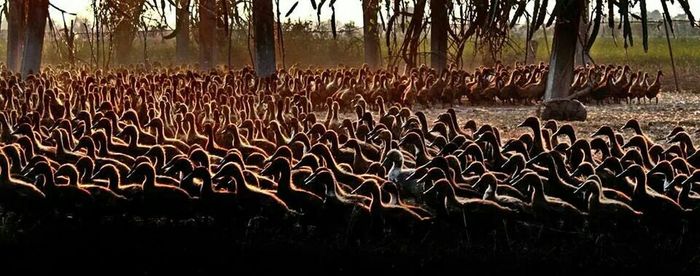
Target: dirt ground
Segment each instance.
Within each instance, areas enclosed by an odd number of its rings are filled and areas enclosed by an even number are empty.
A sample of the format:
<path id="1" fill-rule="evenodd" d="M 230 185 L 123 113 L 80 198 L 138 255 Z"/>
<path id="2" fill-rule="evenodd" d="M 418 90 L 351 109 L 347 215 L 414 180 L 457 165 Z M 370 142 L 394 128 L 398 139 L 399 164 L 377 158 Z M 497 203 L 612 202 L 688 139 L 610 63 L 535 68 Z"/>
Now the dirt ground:
<path id="1" fill-rule="evenodd" d="M 700 94 L 690 93 L 673 93 L 669 92 L 660 94 L 659 103 L 625 104 L 611 104 L 601 105 L 587 104 L 588 116 L 586 122 L 568 122 L 576 128 L 578 137 L 587 137 L 601 126 L 606 124 L 616 129 L 622 127 L 628 119 L 637 119 L 640 123 L 644 132 L 658 143 L 663 143 L 667 134 L 676 126 L 682 126 L 690 133 L 700 128 Z M 524 106 L 500 105 L 496 104 L 488 106 L 471 106 L 467 105 L 454 107 L 461 127 L 469 119 L 475 120 L 478 125 L 488 123 L 500 128 L 502 139 L 515 138 L 530 130 L 516 127 L 529 116 L 536 116 L 537 106 Z M 447 109 L 437 106 L 426 112 L 426 116 L 431 120 Z M 631 133 L 627 132 L 625 137 L 631 137 Z"/>

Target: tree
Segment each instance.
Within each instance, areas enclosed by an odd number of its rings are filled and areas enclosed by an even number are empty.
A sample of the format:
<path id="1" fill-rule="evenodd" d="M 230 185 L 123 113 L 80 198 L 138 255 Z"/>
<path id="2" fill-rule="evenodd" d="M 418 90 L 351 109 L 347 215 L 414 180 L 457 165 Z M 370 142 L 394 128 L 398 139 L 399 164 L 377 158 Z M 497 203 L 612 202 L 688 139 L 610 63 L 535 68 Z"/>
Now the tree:
<path id="1" fill-rule="evenodd" d="M 254 32 L 255 52 L 255 69 L 258 77 L 263 78 L 274 75 L 276 70 L 275 48 L 274 29 L 274 18 L 272 0 L 253 0 L 253 11 L 252 15 Z"/>
<path id="2" fill-rule="evenodd" d="M 447 47 L 448 39 L 449 19 L 447 13 L 447 0 L 431 0 L 430 4 L 431 12 L 431 66 L 439 72 L 446 68 L 447 64 Z"/>
<path id="3" fill-rule="evenodd" d="M 8 14 L 7 41 L 7 66 L 10 71 L 17 72 L 21 69 L 21 53 L 23 52 L 23 48 L 25 35 L 24 29 L 26 24 L 25 13 L 26 0 L 9 0 Z"/>
<path id="4" fill-rule="evenodd" d="M 183 63 L 189 61 L 191 48 L 190 50 L 190 8 L 191 0 L 178 0 L 178 4 L 176 8 L 176 28 L 177 32 L 176 37 L 176 57 L 178 62 Z"/>
<path id="5" fill-rule="evenodd" d="M 588 0 L 584 0 L 584 8 L 582 12 L 578 30 L 578 34 L 576 47 L 575 60 L 575 65 L 584 65 L 587 63 L 591 62 L 590 53 L 586 47 L 588 39 L 588 31 L 590 23 L 589 21 L 590 1 Z"/>
<path id="6" fill-rule="evenodd" d="M 583 0 L 573 0 L 559 8 L 563 9 L 556 20 L 549 71 L 547 76 L 545 95 L 545 105 L 542 115 L 543 119 L 574 120 L 585 120 L 585 109 L 582 111 L 583 106 L 579 103 L 562 99 L 569 96 L 570 88 L 574 78 L 574 72 L 575 58 L 578 41 L 579 27 L 581 23 L 582 19 L 581 15 L 584 8 Z"/>
<path id="7" fill-rule="evenodd" d="M 133 50 L 133 43 L 138 29 L 139 19 L 144 10 L 145 0 L 123 0 L 117 1 L 113 0 L 107 2 L 110 13 L 114 16 L 116 24 L 114 31 L 114 40 L 115 60 L 117 64 L 126 64 L 130 63 L 130 57 Z"/>
<path id="8" fill-rule="evenodd" d="M 216 56 L 215 44 L 217 31 L 216 33 L 217 10 L 216 0 L 199 0 L 199 44 L 200 58 L 199 60 L 201 69 L 210 69 L 215 66 Z"/>
<path id="9" fill-rule="evenodd" d="M 379 11 L 379 0 L 362 0 L 363 22 L 364 55 L 365 61 L 369 66 L 369 67 L 374 69 L 380 66 L 380 57 L 379 34 L 379 29 L 378 25 L 377 14 Z"/>
<path id="10" fill-rule="evenodd" d="M 27 76 L 31 73 L 36 73 L 40 71 L 43 45 L 48 14 L 49 0 L 28 0 L 26 3 L 26 12 L 25 39 L 22 60 L 21 71 L 23 76 Z"/>

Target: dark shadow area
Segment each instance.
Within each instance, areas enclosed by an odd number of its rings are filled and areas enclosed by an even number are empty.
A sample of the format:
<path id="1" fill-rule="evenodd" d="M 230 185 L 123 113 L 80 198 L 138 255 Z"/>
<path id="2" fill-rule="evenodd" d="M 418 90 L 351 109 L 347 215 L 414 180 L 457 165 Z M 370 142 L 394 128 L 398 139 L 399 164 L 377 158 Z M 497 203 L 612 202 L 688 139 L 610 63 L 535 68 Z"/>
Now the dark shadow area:
<path id="1" fill-rule="evenodd" d="M 24 274 L 90 273 L 96 275 L 112 274 L 117 275 L 187 274 L 208 275 L 221 272 L 229 274 L 274 272 L 333 275 L 368 273 L 399 273 L 410 275 L 456 271 L 472 274 L 541 273 L 553 274 L 624 273 L 644 273 L 648 275 L 698 274 L 699 239 L 695 231 L 664 233 L 641 229 L 601 233 L 601 231 L 563 232 L 520 223 L 510 224 L 507 238 L 498 232 L 485 234 L 463 233 L 436 225 L 427 234 L 416 237 L 388 233 L 382 238 L 369 238 L 349 241 L 341 235 L 323 234 L 316 229 L 297 226 L 267 225 L 263 222 L 228 222 L 224 224 L 210 218 L 182 220 L 123 218 L 111 218 L 88 222 L 63 218 L 42 219 L 40 223 L 10 215 L 3 215 L 0 236 L 0 264 L 7 275 Z"/>

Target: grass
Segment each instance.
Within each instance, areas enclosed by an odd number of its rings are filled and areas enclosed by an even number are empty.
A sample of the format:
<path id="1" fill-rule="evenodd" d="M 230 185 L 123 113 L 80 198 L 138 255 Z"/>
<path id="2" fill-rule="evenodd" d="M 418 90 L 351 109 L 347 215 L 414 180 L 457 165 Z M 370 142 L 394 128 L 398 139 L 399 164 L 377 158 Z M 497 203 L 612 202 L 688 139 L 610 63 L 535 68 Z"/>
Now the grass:
<path id="1" fill-rule="evenodd" d="M 287 67 L 293 64 L 319 66 L 326 67 L 341 64 L 358 67 L 363 61 L 362 43 L 360 37 L 350 36 L 340 37 L 336 40 L 328 37 L 311 34 L 285 34 L 285 63 Z M 613 64 L 629 64 L 632 68 L 648 72 L 662 70 L 666 73 L 662 84 L 668 88 L 674 88 L 672 69 L 665 37 L 649 37 L 649 52 L 644 52 L 639 41 L 632 47 L 625 50 L 620 40 L 615 40 L 608 35 L 598 38 L 592 50 L 592 56 L 596 63 Z M 696 51 L 700 43 L 700 37 L 690 36 L 672 39 L 674 53 L 681 90 L 693 92 L 699 91 L 694 84 L 700 81 L 696 71 L 700 63 L 700 51 Z M 173 64 L 176 60 L 172 57 L 175 50 L 174 40 L 162 40 L 156 37 L 147 40 L 147 51 L 144 55 L 142 38 L 138 37 L 134 42 L 134 47 L 129 59 L 136 63 L 143 62 L 145 55 L 149 62 L 159 62 L 165 64 Z M 56 44 L 51 37 L 47 37 L 44 53 L 44 64 L 61 64 L 66 62 L 65 46 Z M 249 58 L 248 48 L 243 37 L 233 38 L 231 49 L 231 64 L 238 67 L 248 64 Z M 525 59 L 521 46 L 523 40 L 515 37 L 512 41 L 514 47 L 504 48 L 501 58 L 503 62 L 510 64 Z M 477 67 L 485 61 L 485 55 L 478 53 L 474 56 L 474 43 L 469 43 L 465 48 L 463 61 L 466 69 Z M 76 56 L 81 63 L 89 62 L 91 54 L 89 45 L 83 40 L 78 39 L 76 43 Z M 549 54 L 543 38 L 540 36 L 535 39 L 540 43 L 536 53 L 536 60 L 546 62 Z M 217 55 L 220 64 L 227 64 L 229 55 L 226 42 L 222 41 Z M 191 61 L 196 62 L 197 51 L 196 42 L 193 42 Z M 425 41 L 418 51 L 429 51 L 429 43 Z M 0 43 L 0 56 L 5 57 L 5 43 Z M 419 63 L 429 63 L 429 58 L 420 58 Z M 385 47 L 382 48 L 383 56 L 387 55 Z M 278 62 L 281 63 L 281 58 L 278 52 Z"/>

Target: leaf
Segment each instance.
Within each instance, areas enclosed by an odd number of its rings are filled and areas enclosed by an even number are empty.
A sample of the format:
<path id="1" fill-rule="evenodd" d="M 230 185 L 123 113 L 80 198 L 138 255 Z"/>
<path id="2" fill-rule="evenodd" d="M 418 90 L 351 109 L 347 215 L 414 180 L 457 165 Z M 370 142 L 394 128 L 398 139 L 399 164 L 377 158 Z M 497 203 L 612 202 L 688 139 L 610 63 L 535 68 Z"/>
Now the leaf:
<path id="1" fill-rule="evenodd" d="M 683 9 L 687 16 L 690 23 L 692 27 L 695 27 L 696 24 L 695 19 L 690 9 L 690 6 L 688 0 L 678 0 L 679 3 Z"/>
<path id="2" fill-rule="evenodd" d="M 336 17 L 335 14 L 336 14 L 334 6 L 331 5 L 330 7 L 332 11 L 331 18 L 331 27 L 333 38 L 336 39 L 337 37 L 336 21 Z M 336 1 L 334 0 L 330 3 L 332 4 Z"/>
<path id="3" fill-rule="evenodd" d="M 645 53 L 648 52 L 649 45 L 648 42 L 648 17 L 646 4 L 646 0 L 640 0 L 639 4 L 640 4 L 641 13 L 642 29 L 643 46 Z"/>
<path id="4" fill-rule="evenodd" d="M 591 49 L 594 44 L 599 32 L 602 21 L 603 9 L 603 5 L 602 0 L 596 0 L 595 12 L 595 16 L 593 20 L 593 25 L 591 33 L 587 42 L 586 49 L 589 53 Z"/>
<path id="5" fill-rule="evenodd" d="M 164 40 L 168 40 L 176 37 L 179 30 L 176 25 L 176 27 L 171 33 L 166 35 L 161 38 Z"/>
<path id="6" fill-rule="evenodd" d="M 538 19 L 536 23 L 536 29 L 539 29 L 544 23 L 544 19 L 546 15 L 548 3 L 548 0 L 543 0 L 540 10 L 539 9 Z"/>
<path id="7" fill-rule="evenodd" d="M 672 33 L 674 33 L 674 31 L 671 17 L 668 9 L 667 0 L 661 0 L 661 2 L 663 10 L 663 15 L 666 21 L 670 23 L 671 24 L 668 24 Z"/>
<path id="8" fill-rule="evenodd" d="M 630 46 L 634 46 L 633 36 L 631 28 L 631 24 L 629 18 L 630 15 L 629 10 L 629 0 L 621 0 L 620 5 L 620 14 L 623 20 L 623 34 L 625 47 L 626 49 L 628 45 L 628 41 Z"/>
<path id="9" fill-rule="evenodd" d="M 522 0 L 518 2 L 518 7 L 515 12 L 512 19 L 510 24 L 510 28 L 513 28 L 517 23 L 520 18 L 525 13 L 526 9 L 526 1 L 524 0 Z"/>
<path id="10" fill-rule="evenodd" d="M 554 23 L 555 18 L 559 16 L 559 14 L 563 8 L 562 5 L 562 1 L 556 1 L 555 7 L 554 8 L 548 21 L 547 22 L 546 26 L 549 27 Z"/>
<path id="11" fill-rule="evenodd" d="M 293 12 L 295 10 L 299 3 L 299 1 L 298 1 L 293 4 L 293 5 L 288 11 L 285 15 L 285 17 L 289 17 Z"/>
<path id="12" fill-rule="evenodd" d="M 614 6 L 615 0 L 608 0 L 608 26 L 610 29 L 614 29 L 615 25 L 614 12 Z"/>
<path id="13" fill-rule="evenodd" d="M 530 27 L 527 35 L 528 39 L 530 39 L 536 30 L 536 28 L 538 20 L 539 12 L 541 4 L 541 0 L 534 0 L 534 3 L 532 15 L 532 20 L 533 26 Z"/>

